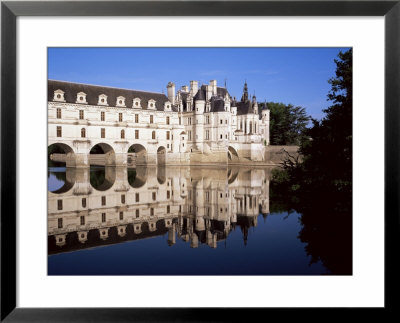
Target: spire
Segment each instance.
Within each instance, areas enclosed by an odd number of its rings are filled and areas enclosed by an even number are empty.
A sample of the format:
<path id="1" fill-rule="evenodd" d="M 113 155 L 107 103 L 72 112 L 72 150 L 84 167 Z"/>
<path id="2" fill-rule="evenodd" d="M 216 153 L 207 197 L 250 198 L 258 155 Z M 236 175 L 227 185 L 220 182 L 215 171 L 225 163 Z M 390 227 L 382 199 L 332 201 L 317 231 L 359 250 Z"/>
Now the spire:
<path id="1" fill-rule="evenodd" d="M 248 91 L 247 82 L 245 81 L 243 92 L 243 94 L 241 100 L 243 102 L 248 102 Z"/>

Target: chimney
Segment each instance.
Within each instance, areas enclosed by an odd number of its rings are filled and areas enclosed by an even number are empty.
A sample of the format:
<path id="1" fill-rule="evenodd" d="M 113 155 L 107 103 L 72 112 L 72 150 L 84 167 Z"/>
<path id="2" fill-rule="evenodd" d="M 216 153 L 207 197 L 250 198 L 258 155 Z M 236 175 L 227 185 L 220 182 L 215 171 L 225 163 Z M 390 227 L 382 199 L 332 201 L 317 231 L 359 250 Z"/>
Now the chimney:
<path id="1" fill-rule="evenodd" d="M 212 89 L 212 95 L 215 96 L 217 95 L 217 81 L 215 80 L 211 80 L 210 82 L 210 86 Z"/>
<path id="2" fill-rule="evenodd" d="M 195 96 L 197 94 L 198 90 L 198 81 L 196 81 L 192 80 L 191 82 L 190 80 L 190 89 L 191 87 L 192 96 Z"/>
<path id="3" fill-rule="evenodd" d="M 184 92 L 188 92 L 188 87 L 189 86 L 185 85 L 181 87 L 181 91 Z"/>
<path id="4" fill-rule="evenodd" d="M 175 84 L 173 82 L 169 82 L 167 86 L 167 91 L 168 99 L 174 106 L 175 102 Z"/>

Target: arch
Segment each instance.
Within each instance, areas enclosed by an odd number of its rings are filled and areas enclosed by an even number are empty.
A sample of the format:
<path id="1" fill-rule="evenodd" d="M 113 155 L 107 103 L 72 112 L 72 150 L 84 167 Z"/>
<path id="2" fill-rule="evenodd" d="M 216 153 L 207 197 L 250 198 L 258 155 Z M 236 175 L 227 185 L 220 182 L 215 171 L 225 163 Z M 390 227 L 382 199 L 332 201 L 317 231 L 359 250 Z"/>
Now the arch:
<path id="1" fill-rule="evenodd" d="M 51 167 L 75 167 L 76 165 L 76 158 L 73 148 L 66 144 L 55 142 L 57 143 L 50 144 L 48 147 L 48 166 Z"/>
<path id="2" fill-rule="evenodd" d="M 129 147 L 128 152 L 128 158 L 127 162 L 128 166 L 141 165 L 146 165 L 147 163 L 147 151 L 145 147 L 143 145 L 139 144 L 134 144 Z"/>
<path id="3" fill-rule="evenodd" d="M 228 147 L 228 153 L 227 151 L 228 157 L 228 162 L 237 162 L 239 161 L 239 157 L 237 151 L 231 146 Z"/>
<path id="4" fill-rule="evenodd" d="M 90 166 L 90 183 L 93 188 L 98 191 L 106 191 L 108 190 L 114 185 L 116 177 L 116 168 L 114 167 Z"/>
<path id="5" fill-rule="evenodd" d="M 93 145 L 90 151 L 89 161 L 90 165 L 107 166 L 115 166 L 116 164 L 116 159 L 115 152 L 113 148 L 113 147 L 108 144 L 104 143 L 98 143 L 94 145 Z"/>
<path id="6" fill-rule="evenodd" d="M 131 187 L 135 188 L 139 188 L 146 184 L 147 178 L 147 168 L 144 166 L 137 166 L 139 167 L 128 169 L 128 181 Z"/>
<path id="7" fill-rule="evenodd" d="M 166 148 L 164 146 L 160 146 L 157 150 L 157 165 L 165 165 L 166 161 Z"/>

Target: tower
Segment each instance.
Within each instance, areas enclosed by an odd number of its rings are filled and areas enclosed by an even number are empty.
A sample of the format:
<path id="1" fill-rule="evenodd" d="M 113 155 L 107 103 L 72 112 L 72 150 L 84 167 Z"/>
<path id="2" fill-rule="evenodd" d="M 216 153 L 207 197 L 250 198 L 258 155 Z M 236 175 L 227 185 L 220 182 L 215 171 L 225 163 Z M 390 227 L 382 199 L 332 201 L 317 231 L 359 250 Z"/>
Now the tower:
<path id="1" fill-rule="evenodd" d="M 243 92 L 243 94 L 241 100 L 243 102 L 248 102 L 248 91 L 247 82 L 245 81 Z"/>

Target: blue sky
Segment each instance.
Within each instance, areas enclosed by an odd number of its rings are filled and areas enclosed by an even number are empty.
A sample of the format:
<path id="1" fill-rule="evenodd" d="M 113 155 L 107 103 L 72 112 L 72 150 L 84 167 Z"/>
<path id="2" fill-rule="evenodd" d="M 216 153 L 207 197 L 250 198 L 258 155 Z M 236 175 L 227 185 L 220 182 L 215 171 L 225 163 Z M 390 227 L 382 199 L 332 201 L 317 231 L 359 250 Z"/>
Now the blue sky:
<path id="1" fill-rule="evenodd" d="M 48 77 L 51 79 L 141 90 L 166 93 L 166 86 L 169 81 L 175 82 L 177 89 L 184 85 L 189 85 L 189 80 L 197 80 L 201 83 L 206 84 L 212 79 L 217 79 L 217 86 L 224 86 L 225 79 L 230 94 L 240 100 L 245 80 L 248 84 L 250 95 L 256 94 L 258 101 L 271 101 L 303 106 L 312 117 L 319 119 L 324 116 L 322 110 L 329 106 L 330 102 L 326 100 L 329 89 L 328 79 L 334 76 L 336 67 L 334 60 L 340 50 L 345 51 L 349 48 L 48 48 Z"/>

